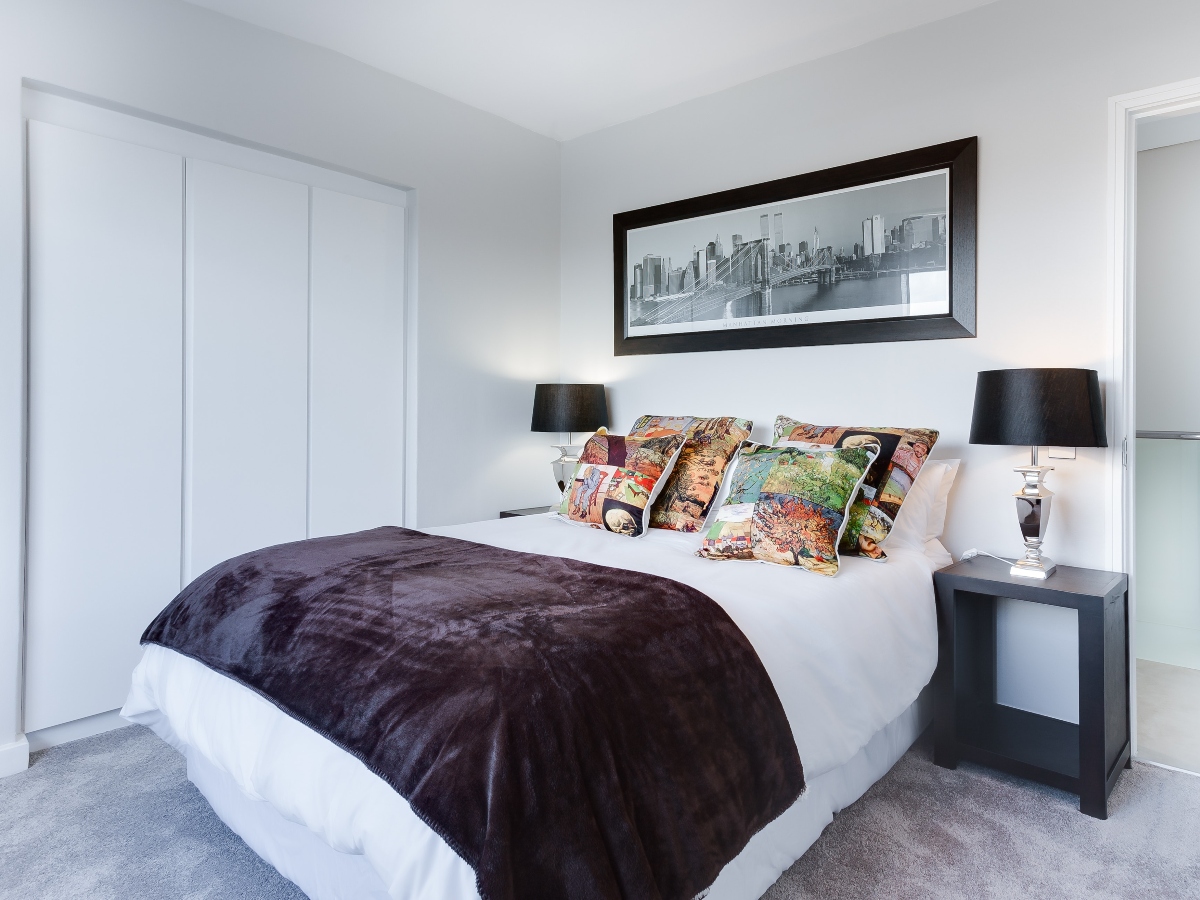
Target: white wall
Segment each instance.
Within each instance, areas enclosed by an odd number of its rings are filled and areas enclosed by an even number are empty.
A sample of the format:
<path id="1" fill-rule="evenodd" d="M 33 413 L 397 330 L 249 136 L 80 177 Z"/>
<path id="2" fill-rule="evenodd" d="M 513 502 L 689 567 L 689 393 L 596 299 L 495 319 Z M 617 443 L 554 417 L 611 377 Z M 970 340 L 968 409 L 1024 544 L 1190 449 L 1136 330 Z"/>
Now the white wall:
<path id="1" fill-rule="evenodd" d="M 0 751 L 18 732 L 23 440 L 23 168 L 22 79 L 44 82 L 414 188 L 417 214 L 418 390 L 417 523 L 428 524 L 492 517 L 502 508 L 551 501 L 547 437 L 528 432 L 533 382 L 556 375 L 558 331 L 559 147 L 555 142 L 334 53 L 173 0 L 39 0 L 31 2 L 0 1 Z M 488 436 L 488 455 L 463 442 Z"/>
<path id="2" fill-rule="evenodd" d="M 778 412 L 818 423 L 885 423 L 936 427 L 943 433 L 933 455 L 965 459 L 948 517 L 947 543 L 956 553 L 973 546 L 1013 557 L 1022 550 L 1011 495 L 1019 481 L 1010 468 L 1029 459 L 1024 449 L 967 445 L 975 374 L 986 367 L 1071 366 L 1098 368 L 1105 379 L 1110 343 L 1106 274 L 1107 97 L 1200 75 L 1194 40 L 1200 31 L 1200 5 L 1190 0 L 1154 0 L 1136 8 L 1110 0 L 1083 5 L 1067 0 L 1002 0 L 982 8 L 791 69 L 563 144 L 562 156 L 562 353 L 565 379 L 602 381 L 610 386 L 614 425 L 621 429 L 643 412 L 743 415 L 756 420 L 756 437 L 765 437 Z M 977 339 L 615 358 L 612 346 L 612 213 L 970 136 L 979 135 L 978 334 Z M 1107 561 L 1106 450 L 1081 448 L 1075 461 L 1056 461 L 1049 483 L 1057 495 L 1045 551 L 1061 563 L 1104 568 Z M 1017 690 L 1007 702 L 1070 718 L 1056 701 Z M 1064 684 L 1063 666 L 1051 663 L 1044 679 Z M 1000 628 L 1023 627 L 1019 614 L 1002 619 Z M 1055 625 L 1030 615 L 1029 631 Z M 1075 637 L 1059 628 L 1055 639 L 1064 647 Z"/>
<path id="3" fill-rule="evenodd" d="M 526 431 L 533 381 L 555 377 L 608 383 L 615 426 L 626 427 L 641 412 L 734 413 L 753 417 L 763 438 L 777 412 L 808 419 L 931 425 L 944 433 L 934 456 L 965 458 L 950 512 L 947 542 L 956 553 L 972 545 L 1014 556 L 1020 549 L 1011 498 L 1021 449 L 966 445 L 975 371 L 988 367 L 1052 365 L 1106 368 L 1109 342 L 1105 275 L 1106 99 L 1112 95 L 1200 75 L 1195 46 L 1200 6 L 1189 0 L 1152 0 L 1131 11 L 1126 3 L 1006 0 L 559 145 L 347 58 L 171 0 L 0 0 L 0 749 L 17 730 L 22 486 L 23 248 L 21 78 L 50 83 L 416 188 L 419 295 L 418 523 L 430 524 L 490 516 L 499 508 L 550 501 L 547 437 Z M 616 212 L 968 136 L 980 136 L 979 338 L 971 340 L 616 358 L 612 355 L 611 215 Z M 1050 482 L 1058 494 L 1046 550 L 1063 563 L 1101 567 L 1105 562 L 1105 450 L 1081 450 L 1076 461 L 1058 461 Z M 490 455 L 472 455 L 462 441 L 490 438 Z M 1055 704 L 1034 695 L 1013 700 L 1052 712 Z"/>

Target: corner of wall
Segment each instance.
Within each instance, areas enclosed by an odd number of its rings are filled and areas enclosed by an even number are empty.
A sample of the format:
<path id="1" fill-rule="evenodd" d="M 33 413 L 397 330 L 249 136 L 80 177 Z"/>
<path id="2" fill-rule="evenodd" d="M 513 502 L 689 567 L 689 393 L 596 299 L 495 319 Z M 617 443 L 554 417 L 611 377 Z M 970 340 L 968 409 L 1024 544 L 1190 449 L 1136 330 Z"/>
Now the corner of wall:
<path id="1" fill-rule="evenodd" d="M 417 188 L 407 190 L 405 215 L 405 325 L 405 414 L 404 429 L 405 439 L 404 462 L 405 472 L 403 526 L 416 529 L 418 518 L 418 456 L 419 444 L 417 438 L 419 393 L 418 388 L 419 366 L 418 354 L 419 300 L 418 244 L 419 226 L 419 196 Z"/>

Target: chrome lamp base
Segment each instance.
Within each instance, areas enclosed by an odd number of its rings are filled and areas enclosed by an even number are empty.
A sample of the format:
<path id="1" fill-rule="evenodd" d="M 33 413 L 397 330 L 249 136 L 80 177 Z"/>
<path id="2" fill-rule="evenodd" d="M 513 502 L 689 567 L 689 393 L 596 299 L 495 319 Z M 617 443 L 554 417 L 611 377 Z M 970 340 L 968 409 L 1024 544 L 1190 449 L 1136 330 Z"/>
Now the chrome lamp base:
<path id="1" fill-rule="evenodd" d="M 1043 485 L 1044 476 L 1054 467 L 1037 465 L 1035 447 L 1031 466 L 1017 467 L 1013 470 L 1025 478 L 1025 485 L 1014 494 L 1016 502 L 1018 520 L 1026 550 L 1024 558 L 1018 559 L 1009 571 L 1011 576 L 1044 580 L 1055 572 L 1056 564 L 1050 559 L 1042 555 L 1040 549 L 1048 523 L 1053 493 Z"/>
<path id="2" fill-rule="evenodd" d="M 1040 555 L 1036 560 L 1032 560 L 1027 557 L 1016 561 L 1010 569 L 1010 576 L 1021 577 L 1044 580 L 1056 571 L 1056 565 L 1050 558 Z"/>
<path id="3" fill-rule="evenodd" d="M 559 457 L 551 462 L 552 472 L 561 494 L 565 494 L 578 462 L 583 447 L 569 444 L 567 445 L 550 445 L 559 452 Z"/>

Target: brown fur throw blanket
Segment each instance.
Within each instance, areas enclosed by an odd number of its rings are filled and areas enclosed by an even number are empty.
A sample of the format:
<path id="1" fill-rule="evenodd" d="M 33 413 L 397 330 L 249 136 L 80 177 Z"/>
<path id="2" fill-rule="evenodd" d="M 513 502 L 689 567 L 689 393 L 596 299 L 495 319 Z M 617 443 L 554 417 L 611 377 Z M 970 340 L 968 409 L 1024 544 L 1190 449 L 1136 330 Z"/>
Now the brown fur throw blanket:
<path id="1" fill-rule="evenodd" d="M 483 900 L 622 898 L 688 900 L 706 889 L 749 839 L 796 800 L 804 788 L 802 767 L 787 719 L 769 677 L 747 639 L 717 603 L 693 588 L 659 577 L 566 559 L 518 552 L 393 527 L 266 548 L 228 561 L 197 578 L 151 623 L 142 640 L 176 650 L 245 685 L 352 754 L 406 798 L 414 812 L 473 867 Z"/>

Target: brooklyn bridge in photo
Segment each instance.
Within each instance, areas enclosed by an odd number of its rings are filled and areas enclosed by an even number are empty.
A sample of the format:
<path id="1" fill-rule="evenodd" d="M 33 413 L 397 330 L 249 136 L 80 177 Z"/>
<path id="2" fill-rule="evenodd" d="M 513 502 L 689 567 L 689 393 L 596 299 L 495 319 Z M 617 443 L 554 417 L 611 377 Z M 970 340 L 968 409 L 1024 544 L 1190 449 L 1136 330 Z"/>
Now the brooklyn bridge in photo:
<path id="1" fill-rule="evenodd" d="M 727 257 L 719 234 L 681 266 L 673 267 L 669 258 L 649 253 L 634 265 L 628 293 L 630 326 L 641 327 L 711 320 L 777 315 L 823 309 L 843 309 L 908 303 L 908 274 L 946 269 L 947 229 L 944 214 L 906 217 L 900 225 L 886 231 L 882 216 L 876 215 L 862 220 L 862 239 L 849 249 L 823 245 L 815 228 L 811 239 L 794 246 L 784 240 L 783 213 L 774 213 L 774 221 L 765 213 L 760 218 L 762 237 L 747 242 L 740 234 L 732 234 L 732 249 Z"/>

